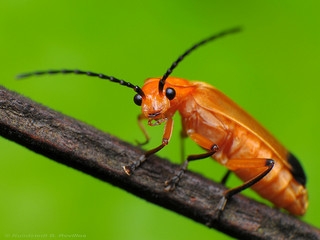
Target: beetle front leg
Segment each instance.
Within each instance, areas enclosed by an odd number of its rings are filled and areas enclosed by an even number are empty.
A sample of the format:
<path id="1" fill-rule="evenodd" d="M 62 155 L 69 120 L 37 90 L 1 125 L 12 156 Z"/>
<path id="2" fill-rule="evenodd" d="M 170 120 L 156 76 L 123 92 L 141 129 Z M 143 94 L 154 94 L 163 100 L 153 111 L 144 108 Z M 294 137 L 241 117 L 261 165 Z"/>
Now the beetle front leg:
<path id="1" fill-rule="evenodd" d="M 142 146 L 148 143 L 150 139 L 150 138 L 145 128 L 145 127 L 142 122 L 144 120 L 146 120 L 146 118 L 143 114 L 139 114 L 137 119 L 138 125 L 142 132 L 145 137 L 145 141 L 143 142 L 142 143 L 136 140 L 136 143 L 139 145 L 137 146 Z"/>
<path id="2" fill-rule="evenodd" d="M 137 168 L 144 162 L 146 161 L 148 157 L 158 152 L 159 151 L 168 144 L 171 137 L 173 126 L 173 119 L 171 118 L 169 118 L 166 123 L 161 145 L 160 145 L 157 147 L 148 151 L 137 160 L 132 162 L 130 165 L 123 166 L 123 168 L 125 172 L 127 175 L 131 175 L 135 170 Z"/>

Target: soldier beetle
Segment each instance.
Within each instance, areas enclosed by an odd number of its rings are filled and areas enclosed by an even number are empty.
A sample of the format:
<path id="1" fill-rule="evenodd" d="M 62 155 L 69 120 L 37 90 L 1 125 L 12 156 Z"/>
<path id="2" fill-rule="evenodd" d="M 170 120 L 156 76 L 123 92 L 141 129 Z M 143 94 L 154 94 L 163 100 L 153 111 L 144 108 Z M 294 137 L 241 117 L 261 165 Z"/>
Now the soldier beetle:
<path id="1" fill-rule="evenodd" d="M 222 213 L 228 200 L 234 195 L 249 187 L 279 208 L 282 208 L 295 215 L 303 215 L 306 211 L 308 204 L 306 185 L 306 176 L 297 158 L 279 143 L 269 132 L 234 102 L 216 88 L 204 82 L 193 82 L 183 79 L 169 76 L 172 72 L 184 58 L 200 46 L 229 34 L 239 32 L 241 28 L 233 28 L 211 36 L 195 44 L 181 55 L 170 67 L 161 78 L 153 78 L 147 79 L 142 88 L 114 77 L 80 70 L 58 70 L 40 71 L 23 74 L 17 77 L 22 78 L 34 75 L 53 74 L 62 73 L 67 74 L 71 73 L 90 76 L 108 80 L 133 89 L 136 93 L 134 100 L 135 104 L 141 107 L 142 112 L 138 117 L 138 123 L 148 142 L 149 137 L 142 123 L 145 119 L 151 127 L 165 123 L 164 132 L 161 144 L 155 148 L 148 151 L 138 159 L 123 167 L 126 174 L 130 175 L 151 155 L 159 151 L 169 143 L 173 127 L 173 116 L 177 111 L 181 114 L 183 137 L 188 136 L 207 152 L 201 154 L 188 156 L 177 173 L 169 180 L 165 182 L 165 190 L 170 191 L 175 188 L 187 168 L 190 161 L 211 157 L 226 167 L 228 171 L 222 181 L 224 184 L 231 170 L 245 183 L 239 186 L 225 191 L 218 205 L 217 210 Z"/>

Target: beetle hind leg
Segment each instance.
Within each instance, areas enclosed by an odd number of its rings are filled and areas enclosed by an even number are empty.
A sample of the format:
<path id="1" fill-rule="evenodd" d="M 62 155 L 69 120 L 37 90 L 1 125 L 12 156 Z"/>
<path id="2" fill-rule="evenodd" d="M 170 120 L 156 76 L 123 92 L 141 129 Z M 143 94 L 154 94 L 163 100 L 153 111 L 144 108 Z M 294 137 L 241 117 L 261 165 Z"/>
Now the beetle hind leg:
<path id="1" fill-rule="evenodd" d="M 227 171 L 223 177 L 220 182 L 222 185 L 226 185 L 226 183 L 231 173 L 232 173 L 231 170 L 227 170 Z"/>
<path id="2" fill-rule="evenodd" d="M 230 159 L 226 165 L 232 171 L 243 168 L 262 168 L 260 167 L 266 168 L 265 170 L 259 173 L 254 177 L 245 182 L 241 185 L 237 187 L 226 190 L 223 195 L 217 207 L 218 215 L 219 216 L 220 216 L 225 207 L 228 200 L 234 195 L 250 187 L 261 180 L 263 178 L 271 171 L 274 166 L 275 162 L 273 159 L 263 159 L 258 158 L 258 159 Z"/>

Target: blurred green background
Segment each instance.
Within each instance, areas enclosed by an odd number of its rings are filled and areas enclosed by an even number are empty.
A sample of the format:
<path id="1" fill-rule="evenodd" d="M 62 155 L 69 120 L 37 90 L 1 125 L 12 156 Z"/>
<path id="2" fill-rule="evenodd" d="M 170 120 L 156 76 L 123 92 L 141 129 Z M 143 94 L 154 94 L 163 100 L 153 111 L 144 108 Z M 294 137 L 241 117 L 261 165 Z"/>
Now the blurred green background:
<path id="1" fill-rule="evenodd" d="M 302 220 L 320 228 L 319 213 L 320 209 L 319 174 L 320 162 L 318 153 L 320 129 L 318 125 L 320 101 L 319 87 L 320 63 L 319 1 L 167 1 L 80 1 L 0 0 L 0 27 L 1 85 L 18 92 L 54 109 L 74 117 L 132 143 L 137 139 L 143 140 L 143 136 L 136 124 L 136 117 L 140 110 L 132 103 L 133 91 L 115 84 L 96 79 L 77 76 L 47 76 L 18 81 L 14 79 L 15 74 L 36 70 L 71 68 L 101 72 L 121 78 L 141 86 L 145 78 L 160 76 L 183 51 L 197 41 L 212 34 L 231 27 L 241 25 L 245 29 L 240 34 L 229 36 L 198 50 L 182 62 L 173 75 L 192 80 L 201 80 L 216 86 L 251 113 L 299 158 L 307 173 L 310 198 L 309 210 Z M 14 234 L 51 234 L 57 238 L 62 238 L 62 234 L 76 234 L 85 235 L 87 239 L 209 239 L 230 239 L 230 237 L 140 199 L 117 188 L 36 154 L 14 143 L 1 138 L 0 185 L 1 192 L 0 205 L 0 238 L 14 238 Z M 225 171 L 213 161 L 208 160 L 189 165 L 191 170 L 199 172 L 215 180 L 219 180 Z M 179 138 L 180 124 L 177 116 L 174 134 L 170 145 L 159 154 L 179 163 Z M 146 150 L 161 142 L 162 127 L 148 128 L 152 139 Z M 193 142 L 187 141 L 187 154 L 202 152 Z M 247 190 L 244 194 L 259 199 L 251 190 Z M 240 183 L 232 176 L 229 187 Z"/>

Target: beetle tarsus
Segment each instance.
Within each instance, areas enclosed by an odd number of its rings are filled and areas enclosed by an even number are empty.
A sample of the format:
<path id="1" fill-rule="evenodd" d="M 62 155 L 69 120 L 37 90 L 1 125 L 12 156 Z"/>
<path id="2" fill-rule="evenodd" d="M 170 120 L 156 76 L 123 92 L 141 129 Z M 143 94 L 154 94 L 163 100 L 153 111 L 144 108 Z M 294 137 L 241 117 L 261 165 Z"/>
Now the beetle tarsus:
<path id="1" fill-rule="evenodd" d="M 146 160 L 146 156 L 144 155 L 142 155 L 138 160 L 133 162 L 129 165 L 123 166 L 123 169 L 126 174 L 130 176 L 135 170 L 137 168 Z"/>
<path id="2" fill-rule="evenodd" d="M 223 196 L 220 200 L 217 206 L 217 210 L 221 213 L 224 209 L 228 200 L 228 199 L 227 197 L 223 195 Z"/>
<path id="3" fill-rule="evenodd" d="M 217 206 L 215 211 L 216 219 L 219 221 L 224 210 L 227 202 L 229 198 L 227 196 L 223 195 L 223 196 L 220 200 Z"/>
<path id="4" fill-rule="evenodd" d="M 135 140 L 135 141 L 138 147 L 141 147 L 147 144 L 148 144 L 149 140 L 150 139 L 147 139 L 143 142 L 139 142 L 141 141 Z"/>
<path id="5" fill-rule="evenodd" d="M 174 191 L 174 190 L 176 186 L 180 180 L 184 172 L 184 171 L 185 170 L 181 169 L 178 174 L 174 176 L 170 179 L 166 181 L 165 182 L 165 186 L 164 190 L 169 192 L 170 191 Z"/>

